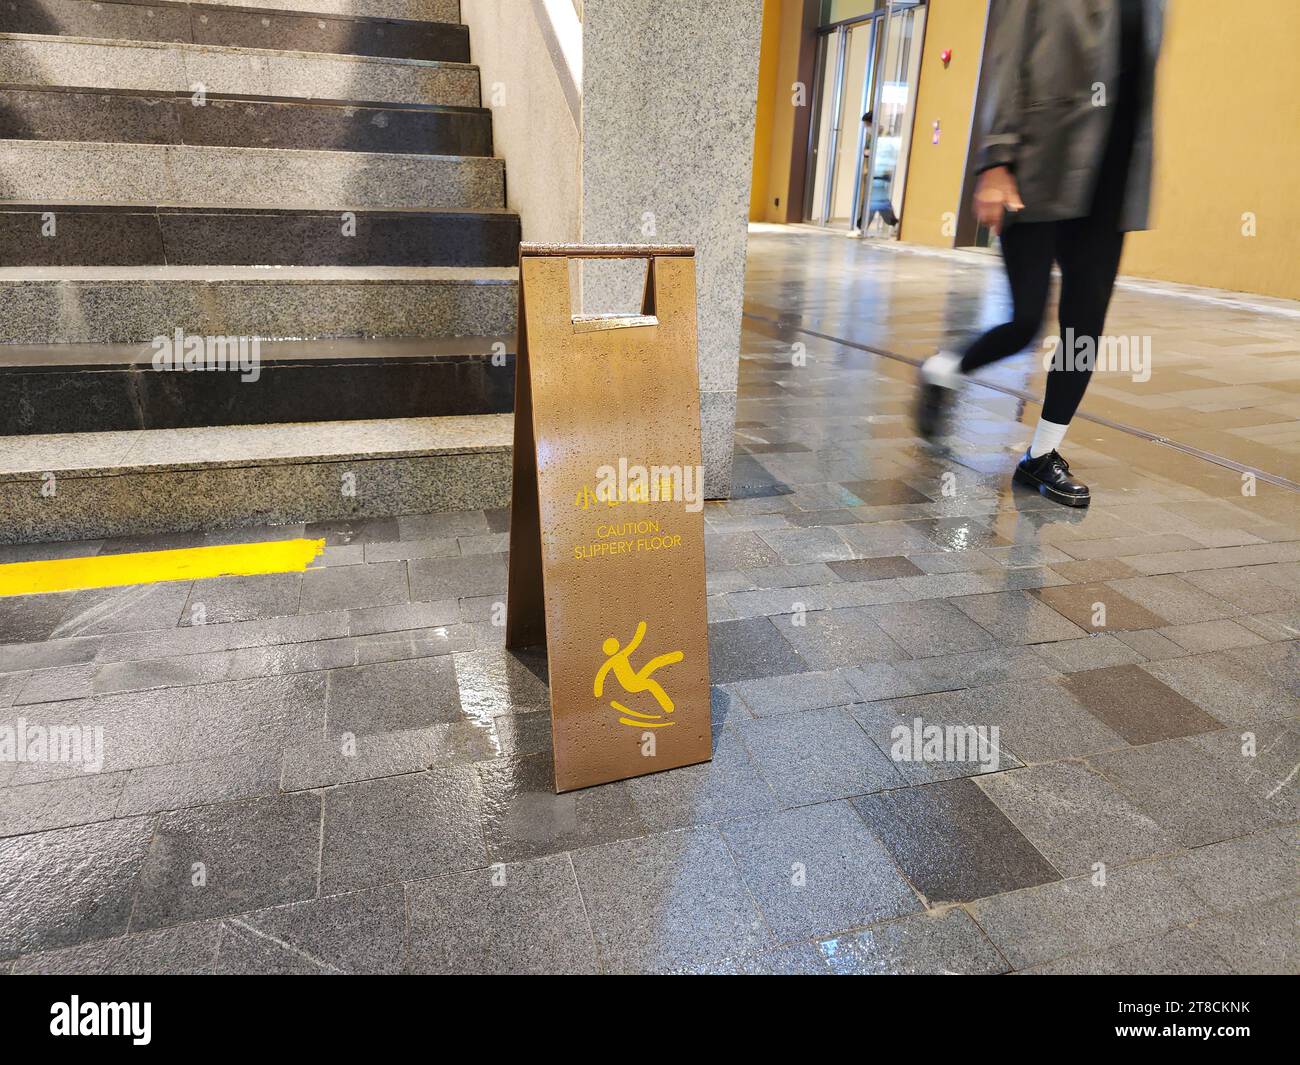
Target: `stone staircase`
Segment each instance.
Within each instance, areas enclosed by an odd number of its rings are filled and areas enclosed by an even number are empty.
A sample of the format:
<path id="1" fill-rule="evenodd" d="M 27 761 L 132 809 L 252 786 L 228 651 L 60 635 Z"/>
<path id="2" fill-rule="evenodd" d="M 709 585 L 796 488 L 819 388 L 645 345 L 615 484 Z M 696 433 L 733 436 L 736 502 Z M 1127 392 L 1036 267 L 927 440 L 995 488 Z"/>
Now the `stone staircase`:
<path id="1" fill-rule="evenodd" d="M 456 0 L 213 0 L 203 3 L 90 0 L 0 0 L 0 455 L 0 543 L 503 505 L 508 495 L 519 218 L 505 209 L 505 165 L 492 156 L 492 128 Z M 185 337 L 259 338 L 258 373 L 158 371 L 152 340 Z"/>

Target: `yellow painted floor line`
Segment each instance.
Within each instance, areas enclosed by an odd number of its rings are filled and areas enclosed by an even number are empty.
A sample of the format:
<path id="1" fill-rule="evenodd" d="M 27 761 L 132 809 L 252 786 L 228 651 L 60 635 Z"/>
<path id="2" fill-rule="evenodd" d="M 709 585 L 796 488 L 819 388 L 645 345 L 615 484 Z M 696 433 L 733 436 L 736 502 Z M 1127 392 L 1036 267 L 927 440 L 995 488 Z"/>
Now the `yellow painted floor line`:
<path id="1" fill-rule="evenodd" d="M 324 551 L 324 540 L 291 539 L 265 542 L 15 563 L 0 565 L 0 597 L 216 577 L 265 574 L 302 571 Z"/>

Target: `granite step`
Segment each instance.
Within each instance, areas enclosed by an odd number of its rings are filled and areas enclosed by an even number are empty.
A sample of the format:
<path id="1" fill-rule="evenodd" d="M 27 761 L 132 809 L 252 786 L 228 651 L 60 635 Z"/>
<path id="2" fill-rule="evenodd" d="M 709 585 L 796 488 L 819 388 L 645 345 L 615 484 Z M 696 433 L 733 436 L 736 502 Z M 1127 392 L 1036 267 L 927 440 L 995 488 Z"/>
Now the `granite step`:
<path id="1" fill-rule="evenodd" d="M 510 412 L 513 407 L 514 339 L 510 337 L 367 339 L 311 341 L 253 341 L 231 337 L 202 350 L 207 369 L 175 369 L 166 362 L 155 365 L 158 354 L 177 351 L 174 333 L 165 344 L 0 346 L 0 436 L 298 422 L 326 422 Z"/>
<path id="2" fill-rule="evenodd" d="M 217 208 L 183 206 L 0 204 L 0 261 L 13 266 L 294 265 L 303 266 L 509 266 L 517 261 L 520 231 L 518 215 L 508 211 L 430 211 L 413 209 L 380 211 L 347 208 L 330 210 L 237 207 Z"/>
<path id="3" fill-rule="evenodd" d="M 247 10 L 227 5 L 149 0 L 42 0 L 38 3 L 0 4 L 0 32 L 37 34 L 88 39 L 144 41 L 261 48 L 266 49 L 461 62 L 469 60 L 468 28 L 455 24 L 366 16 L 299 12 L 270 9 Z"/>
<path id="4" fill-rule="evenodd" d="M 115 89 L 101 90 L 55 86 L 0 86 L 0 139 L 47 141 L 132 143 L 477 156 L 493 155 L 491 114 L 489 109 L 433 105 L 271 98 L 242 95 L 207 95 L 200 104 L 190 92 Z"/>
<path id="5" fill-rule="evenodd" d="M 486 157 L 151 144 L 110 144 L 0 139 L 0 201 L 23 203 L 105 204 L 116 203 L 329 208 L 339 205 L 361 210 L 408 208 L 440 210 L 492 210 L 505 206 L 504 161 Z"/>
<path id="6" fill-rule="evenodd" d="M 167 267 L 46 267 L 0 268 L 0 342 L 11 344 L 143 343 L 179 328 L 191 334 L 276 338 L 492 336 L 513 334 L 516 322 L 517 268 L 369 267 Z"/>
<path id="7" fill-rule="evenodd" d="M 508 505 L 511 476 L 512 415 L 484 415 L 340 422 L 237 426 L 0 437 L 0 543 L 23 543 L 415 513 L 498 508 Z"/>
<path id="8" fill-rule="evenodd" d="M 479 70 L 471 64 L 175 43 L 94 40 L 31 34 L 0 34 L 0 84 L 150 90 L 322 99 L 355 99 L 389 103 L 413 103 L 479 107 Z"/>

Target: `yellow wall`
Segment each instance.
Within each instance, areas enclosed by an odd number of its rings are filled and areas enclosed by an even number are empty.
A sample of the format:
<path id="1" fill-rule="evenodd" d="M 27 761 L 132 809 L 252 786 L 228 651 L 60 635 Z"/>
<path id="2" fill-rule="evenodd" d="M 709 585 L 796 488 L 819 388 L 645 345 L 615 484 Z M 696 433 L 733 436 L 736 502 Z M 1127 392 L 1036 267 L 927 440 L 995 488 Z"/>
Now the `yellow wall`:
<path id="1" fill-rule="evenodd" d="M 931 0 L 925 34 L 915 127 L 902 212 L 901 240 L 938 247 L 952 247 L 973 118 L 973 107 L 983 47 L 988 0 Z M 933 123 L 937 119 L 941 123 L 940 143 L 933 145 Z M 947 68 L 941 63 L 941 52 L 951 47 L 953 56 Z"/>
<path id="2" fill-rule="evenodd" d="M 799 59 L 802 37 L 804 0 L 764 0 L 754 169 L 749 218 L 753 221 L 785 222 L 794 143 L 795 108 L 793 101 L 793 87 L 799 77 Z M 765 144 L 763 133 L 764 122 L 770 132 Z M 805 95 L 811 97 L 810 85 Z"/>
<path id="3" fill-rule="evenodd" d="M 770 181 L 772 146 L 774 132 L 780 50 L 780 31 L 782 0 L 765 0 L 763 5 L 761 46 L 759 70 L 752 180 L 749 214 L 750 221 L 765 220 L 765 207 Z"/>
<path id="4" fill-rule="evenodd" d="M 1211 3 L 1170 3 L 1158 82 L 1153 231 L 1131 235 L 1121 269 L 1127 274 L 1300 299 L 1300 208 L 1294 190 L 1300 169 L 1300 76 L 1293 51 L 1300 34 L 1300 5 L 1294 0 L 1252 0 L 1248 12 Z M 1255 213 L 1258 236 L 1242 236 L 1242 214 Z"/>

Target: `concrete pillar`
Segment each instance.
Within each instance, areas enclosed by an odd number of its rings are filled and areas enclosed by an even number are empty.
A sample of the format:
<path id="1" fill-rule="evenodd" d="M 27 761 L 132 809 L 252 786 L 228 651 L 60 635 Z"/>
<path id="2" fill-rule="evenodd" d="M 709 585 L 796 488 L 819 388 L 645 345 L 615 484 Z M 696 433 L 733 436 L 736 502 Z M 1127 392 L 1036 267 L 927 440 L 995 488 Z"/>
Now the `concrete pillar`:
<path id="1" fill-rule="evenodd" d="M 582 240 L 591 243 L 694 243 L 697 249 L 699 365 L 706 490 L 713 499 L 730 494 L 745 259 L 763 0 L 583 0 L 582 177 Z M 586 267 L 582 288 L 586 313 L 632 311 L 639 305 L 644 266 L 636 263 L 601 263 Z"/>

